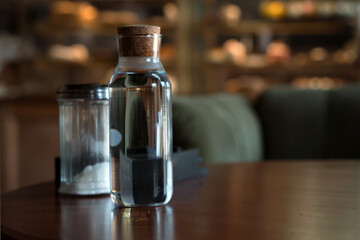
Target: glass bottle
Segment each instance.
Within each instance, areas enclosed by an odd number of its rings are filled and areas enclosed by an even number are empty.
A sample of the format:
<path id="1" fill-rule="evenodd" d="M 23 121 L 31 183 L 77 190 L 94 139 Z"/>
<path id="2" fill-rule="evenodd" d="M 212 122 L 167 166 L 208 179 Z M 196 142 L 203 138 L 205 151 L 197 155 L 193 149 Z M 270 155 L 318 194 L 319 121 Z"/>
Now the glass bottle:
<path id="1" fill-rule="evenodd" d="M 165 204 L 171 199 L 173 190 L 172 167 L 172 129 L 171 96 L 171 85 L 159 58 L 160 43 L 161 39 L 160 27 L 143 25 L 119 27 L 117 38 L 119 57 L 118 64 L 110 81 L 109 88 L 110 131 L 111 179 L 111 196 L 115 205 L 127 207 L 140 206 L 153 206 Z"/>

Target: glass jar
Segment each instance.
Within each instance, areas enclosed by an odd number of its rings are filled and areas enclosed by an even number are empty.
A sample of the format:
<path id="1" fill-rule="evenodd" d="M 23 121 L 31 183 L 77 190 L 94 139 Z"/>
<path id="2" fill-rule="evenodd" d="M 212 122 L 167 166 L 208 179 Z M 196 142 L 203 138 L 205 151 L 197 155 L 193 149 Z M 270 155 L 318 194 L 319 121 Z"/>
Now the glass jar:
<path id="1" fill-rule="evenodd" d="M 109 85 L 110 115 L 111 192 L 112 199 L 115 205 L 128 207 L 139 206 L 154 206 L 167 203 L 171 198 L 173 191 L 172 164 L 172 139 L 171 84 L 159 59 L 160 39 L 161 41 L 160 27 L 142 25 L 119 27 L 117 36 L 119 55 L 119 61 Z"/>
<path id="2" fill-rule="evenodd" d="M 60 138 L 60 182 L 59 193 L 79 195 L 84 195 L 105 194 L 110 192 L 109 175 L 109 114 L 108 89 L 106 85 L 96 84 L 79 84 L 77 85 L 64 85 L 57 90 L 57 98 L 59 106 Z"/>

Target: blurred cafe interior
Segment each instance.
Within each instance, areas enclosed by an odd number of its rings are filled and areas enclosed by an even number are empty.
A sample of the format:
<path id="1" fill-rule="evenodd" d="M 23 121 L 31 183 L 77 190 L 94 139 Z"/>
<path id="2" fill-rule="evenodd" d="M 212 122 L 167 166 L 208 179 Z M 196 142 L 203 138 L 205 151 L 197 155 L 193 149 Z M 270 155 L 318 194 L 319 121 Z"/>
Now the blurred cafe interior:
<path id="1" fill-rule="evenodd" d="M 144 24 L 160 26 L 163 37 L 160 57 L 171 82 L 174 99 L 221 94 L 233 94 L 242 96 L 250 104 L 256 105 L 258 98 L 271 88 L 290 88 L 295 91 L 313 91 L 322 93 L 358 85 L 360 78 L 359 53 L 360 29 L 360 4 L 354 0 L 156 0 L 93 1 L 1 0 L 0 5 L 0 98 L 1 188 L 2 193 L 21 187 L 54 179 L 54 157 L 59 155 L 59 116 L 55 90 L 63 84 L 88 83 L 108 84 L 116 66 L 118 56 L 115 38 L 117 26 Z M 269 143 L 255 158 L 268 158 L 273 152 Z M 259 142 L 264 145 L 272 139 L 265 137 Z M 290 157 L 291 155 L 271 155 L 275 158 Z M 313 158 L 327 155 L 298 155 Z M 174 145 L 177 140 L 174 128 Z M 177 115 L 174 111 L 174 122 Z"/>

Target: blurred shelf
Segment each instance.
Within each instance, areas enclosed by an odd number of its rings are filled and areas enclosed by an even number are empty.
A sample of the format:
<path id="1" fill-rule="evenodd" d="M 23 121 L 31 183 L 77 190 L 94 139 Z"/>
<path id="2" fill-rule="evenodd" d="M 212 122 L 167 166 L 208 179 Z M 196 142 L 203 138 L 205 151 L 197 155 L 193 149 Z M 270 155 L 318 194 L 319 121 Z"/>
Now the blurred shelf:
<path id="1" fill-rule="evenodd" d="M 71 67 L 86 68 L 90 66 L 95 67 L 95 66 L 110 67 L 115 67 L 116 65 L 116 59 L 102 58 L 91 58 L 85 61 L 74 61 L 58 59 L 47 57 L 39 57 L 32 60 L 34 64 L 40 67 L 48 68 L 49 67 L 61 68 L 66 67 Z"/>
<path id="2" fill-rule="evenodd" d="M 169 2 L 175 2 L 175 0 L 126 0 L 120 1 L 112 0 L 109 0 L 105 1 L 100 1 L 95 3 L 98 4 L 104 7 L 105 6 L 113 7 L 114 5 L 124 7 L 139 7 L 139 5 L 145 7 L 160 7 Z"/>
<path id="3" fill-rule="evenodd" d="M 114 6 L 119 7 L 139 7 L 139 5 L 146 7 L 160 7 L 169 2 L 173 2 L 176 0 L 125 0 L 121 1 L 113 0 L 108 0 L 104 1 L 92 1 L 91 3 L 95 5 L 100 5 L 104 7 L 111 7 L 113 8 Z M 30 0 L 31 4 L 41 3 L 45 3 L 47 4 L 52 1 L 46 0 Z M 0 5 L 4 5 L 7 3 L 10 5 L 14 1 L 10 0 L 1 0 Z"/>
<path id="4" fill-rule="evenodd" d="M 65 60 L 48 57 L 38 57 L 31 60 L 37 67 L 42 68 L 70 68 L 83 68 L 94 67 L 115 68 L 117 64 L 117 59 L 115 58 L 93 57 L 85 61 L 75 61 Z M 164 68 L 172 69 L 176 67 L 176 61 L 174 60 L 168 60 L 166 61 L 162 61 Z"/>
<path id="5" fill-rule="evenodd" d="M 358 67 L 353 64 L 342 64 L 310 63 L 302 65 L 297 65 L 292 63 L 282 64 L 268 64 L 261 66 L 256 66 L 238 65 L 231 63 L 210 63 L 206 64 L 208 68 L 222 68 L 238 74 L 260 74 L 258 75 L 267 74 L 288 74 L 305 75 L 309 74 L 322 75 L 356 75 L 358 72 Z"/>
<path id="6" fill-rule="evenodd" d="M 60 36 L 68 35 L 72 35 L 103 36 L 107 36 L 112 37 L 116 36 L 117 32 L 117 27 L 125 25 L 125 24 L 112 25 L 108 24 L 95 23 L 84 25 L 74 23 L 72 24 L 67 24 L 37 23 L 33 28 L 36 33 L 47 36 L 62 35 Z M 167 35 L 176 31 L 176 26 L 167 24 L 156 24 L 161 27 L 161 31 L 163 35 Z M 146 22 L 142 24 L 150 24 L 155 25 L 151 22 Z"/>
<path id="7" fill-rule="evenodd" d="M 354 31 L 355 24 L 355 20 L 320 20 L 298 21 L 277 21 L 255 20 L 247 20 L 243 21 L 240 21 L 237 26 L 232 27 L 225 25 L 216 25 L 208 28 L 212 31 L 216 31 L 220 34 L 225 35 L 257 34 L 263 34 L 268 32 L 272 34 L 279 35 L 320 35 L 343 34 L 348 34 Z"/>

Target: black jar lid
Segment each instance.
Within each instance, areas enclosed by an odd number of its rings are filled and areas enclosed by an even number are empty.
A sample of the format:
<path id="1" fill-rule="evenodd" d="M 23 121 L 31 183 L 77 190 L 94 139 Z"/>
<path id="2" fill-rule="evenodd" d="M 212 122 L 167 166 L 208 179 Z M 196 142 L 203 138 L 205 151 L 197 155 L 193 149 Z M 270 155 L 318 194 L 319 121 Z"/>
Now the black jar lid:
<path id="1" fill-rule="evenodd" d="M 106 85 L 96 83 L 93 83 L 89 84 L 68 84 L 61 86 L 57 89 L 57 98 L 60 99 L 67 99 L 69 98 L 74 99 L 78 98 L 82 99 L 101 100 L 108 100 L 109 96 L 108 91 L 108 86 Z"/>

